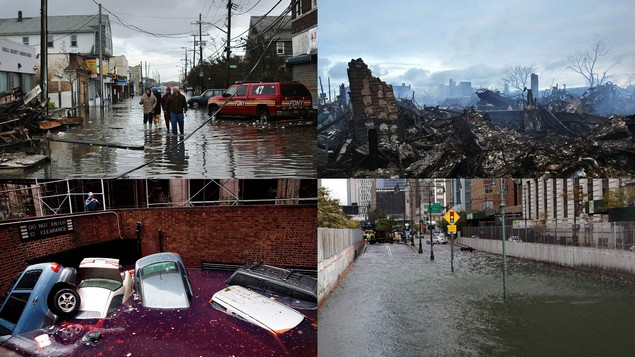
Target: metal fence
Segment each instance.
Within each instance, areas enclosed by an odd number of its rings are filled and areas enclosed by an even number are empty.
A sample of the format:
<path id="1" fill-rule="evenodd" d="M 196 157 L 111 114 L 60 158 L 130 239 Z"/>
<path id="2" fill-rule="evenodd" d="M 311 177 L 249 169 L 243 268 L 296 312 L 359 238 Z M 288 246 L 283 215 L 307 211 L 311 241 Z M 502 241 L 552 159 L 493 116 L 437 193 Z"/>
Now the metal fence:
<path id="1" fill-rule="evenodd" d="M 585 223 L 574 226 L 570 224 L 549 224 L 523 228 L 506 227 L 506 240 L 511 236 L 518 236 L 524 242 L 551 244 L 573 246 L 582 246 L 609 249 L 626 250 L 635 250 L 635 221 L 626 221 L 624 222 L 605 222 Z M 483 239 L 493 239 L 498 240 L 502 239 L 502 226 L 483 226 L 481 227 L 463 227 L 461 234 L 464 237 L 477 237 Z"/>

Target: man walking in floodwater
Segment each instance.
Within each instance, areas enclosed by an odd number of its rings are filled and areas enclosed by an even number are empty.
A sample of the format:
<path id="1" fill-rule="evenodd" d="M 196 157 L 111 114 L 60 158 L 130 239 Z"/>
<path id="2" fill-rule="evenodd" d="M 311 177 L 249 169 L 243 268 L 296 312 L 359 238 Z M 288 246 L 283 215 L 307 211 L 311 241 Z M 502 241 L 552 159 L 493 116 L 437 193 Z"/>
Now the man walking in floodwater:
<path id="1" fill-rule="evenodd" d="M 175 135 L 177 134 L 177 122 L 180 134 L 183 135 L 184 131 L 184 115 L 187 111 L 188 106 L 186 99 L 183 94 L 181 94 L 178 87 L 174 87 L 171 92 L 173 92 L 168 101 L 168 109 L 170 112 L 171 123 L 172 129 L 172 134 Z"/>
<path id="2" fill-rule="evenodd" d="M 143 105 L 143 114 L 144 112 L 143 121 L 144 125 L 149 122 L 151 127 L 152 123 L 154 114 L 154 108 L 157 103 L 157 99 L 152 93 L 151 88 L 146 88 L 144 96 L 142 94 L 139 104 Z"/>
<path id="3" fill-rule="evenodd" d="M 171 97 L 171 88 L 167 86 L 166 90 L 166 94 L 162 96 L 161 100 L 161 104 L 164 115 L 164 119 L 166 127 L 169 133 L 170 127 L 170 113 L 168 107 L 169 98 Z"/>

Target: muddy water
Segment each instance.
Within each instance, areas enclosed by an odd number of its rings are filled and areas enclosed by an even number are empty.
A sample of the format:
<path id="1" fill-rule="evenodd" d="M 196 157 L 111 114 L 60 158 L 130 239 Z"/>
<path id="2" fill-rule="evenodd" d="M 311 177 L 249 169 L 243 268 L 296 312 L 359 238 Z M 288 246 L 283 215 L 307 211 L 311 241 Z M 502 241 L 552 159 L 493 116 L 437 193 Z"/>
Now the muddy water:
<path id="1" fill-rule="evenodd" d="M 456 252 L 455 273 L 450 273 L 449 246 L 435 246 L 435 261 L 430 261 L 429 252 L 419 255 L 412 252 L 397 254 L 397 248 L 392 246 L 390 255 L 380 246 L 375 245 L 355 262 L 344 281 L 319 310 L 319 325 L 318 350 L 320 356 L 559 356 L 631 355 L 635 348 L 635 286 L 513 259 L 509 259 L 507 284 L 510 302 L 503 303 L 501 257 L 480 253 Z"/>
<path id="2" fill-rule="evenodd" d="M 48 137 L 53 139 L 89 141 L 103 143 L 142 146 L 144 150 L 134 150 L 93 145 L 49 141 L 41 146 L 41 152 L 50 156 L 51 162 L 29 170 L 19 177 L 42 178 L 97 178 L 122 176 L 132 178 L 165 178 L 178 177 L 197 178 L 204 177 L 265 178 L 295 177 L 316 178 L 316 135 L 314 123 L 297 120 L 271 123 L 263 126 L 252 120 L 223 120 L 209 121 L 205 108 L 189 110 L 186 115 L 184 136 L 173 136 L 166 130 L 163 120 L 152 126 L 143 124 L 141 107 L 136 99 L 114 104 L 108 107 L 103 118 L 98 114 L 99 110 L 91 107 L 91 115 L 85 124 L 65 131 L 49 133 Z"/>

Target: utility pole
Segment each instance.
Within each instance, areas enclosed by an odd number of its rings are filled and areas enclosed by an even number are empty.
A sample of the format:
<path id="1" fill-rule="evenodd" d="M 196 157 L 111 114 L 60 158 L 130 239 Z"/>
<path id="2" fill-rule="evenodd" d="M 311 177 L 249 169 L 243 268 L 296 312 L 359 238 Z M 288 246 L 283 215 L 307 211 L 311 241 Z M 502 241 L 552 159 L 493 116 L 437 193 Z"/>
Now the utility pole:
<path id="1" fill-rule="evenodd" d="M 194 39 L 193 44 L 194 42 L 193 51 L 192 68 L 193 69 L 196 63 L 196 34 L 194 34 L 192 35 Z"/>
<path id="2" fill-rule="evenodd" d="M 41 45 L 40 62 L 40 81 L 42 93 L 42 103 L 46 102 L 48 98 L 48 66 L 47 62 L 48 52 L 47 48 L 48 46 L 48 40 L 47 17 L 47 0 L 41 0 L 41 38 L 42 36 L 40 47 Z M 47 115 L 48 113 L 48 104 L 46 107 Z"/>
<path id="3" fill-rule="evenodd" d="M 103 42 L 102 23 L 102 7 L 100 3 L 99 6 L 98 24 L 99 28 L 99 68 L 100 90 L 100 114 L 103 119 L 104 112 L 104 100 L 105 98 L 103 82 L 103 78 L 102 74 L 103 74 L 102 68 L 103 64 L 102 53 L 103 45 L 102 47 Z"/>
<path id="4" fill-rule="evenodd" d="M 228 13 L 228 17 L 227 38 L 226 49 L 227 71 L 227 75 L 226 88 L 229 88 L 230 84 L 230 60 L 231 48 L 230 43 L 231 37 L 230 32 L 231 34 L 231 16 L 232 4 L 232 0 L 228 0 L 228 6 L 227 4 Z"/>
<path id="5" fill-rule="evenodd" d="M 187 55 L 188 49 L 185 47 L 180 47 L 185 50 L 185 58 L 184 75 L 184 82 L 188 81 L 187 80 L 187 70 L 188 62 Z"/>
<path id="6" fill-rule="evenodd" d="M 203 60 L 203 50 L 202 31 L 202 16 L 199 12 L 199 19 L 198 23 L 199 27 L 199 55 L 200 59 L 199 62 L 202 66 Z"/>

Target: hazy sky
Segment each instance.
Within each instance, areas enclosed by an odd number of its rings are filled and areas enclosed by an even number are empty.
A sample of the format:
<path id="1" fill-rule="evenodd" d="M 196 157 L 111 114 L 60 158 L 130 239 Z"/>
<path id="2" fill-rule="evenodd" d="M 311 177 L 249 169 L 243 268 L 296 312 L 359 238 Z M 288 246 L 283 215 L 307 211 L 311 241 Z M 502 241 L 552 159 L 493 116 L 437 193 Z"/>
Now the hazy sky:
<path id="1" fill-rule="evenodd" d="M 160 74 L 161 81 L 178 80 L 184 64 L 185 51 L 182 47 L 193 49 L 193 33 L 198 34 L 198 25 L 194 24 L 202 14 L 202 22 L 211 23 L 225 30 L 227 26 L 227 0 L 156 0 L 148 1 L 126 0 L 109 0 L 102 2 L 102 13 L 109 16 L 112 30 L 114 55 L 125 55 L 130 65 L 136 65 L 143 61 L 148 63 L 151 75 L 156 78 L 155 71 Z M 279 15 L 290 4 L 290 0 L 234 0 L 231 22 L 231 32 L 232 38 L 240 35 L 248 29 L 250 16 L 262 16 L 272 9 L 271 15 Z M 99 10 L 98 1 L 84 0 L 47 0 L 48 15 L 97 15 Z M 40 17 L 41 0 L 0 0 L 1 18 L 17 17 L 18 11 L 22 10 L 24 17 Z M 226 34 L 212 25 L 203 24 L 203 41 L 208 42 L 203 50 L 204 58 L 213 54 L 215 58 L 224 50 Z M 133 30 L 119 23 L 139 27 L 140 30 Z M 243 50 L 233 49 L 233 54 L 239 54 Z M 193 55 L 190 50 L 187 58 L 191 61 Z M 197 63 L 199 57 L 197 45 Z"/>
<path id="2" fill-rule="evenodd" d="M 597 67 L 606 68 L 619 59 L 622 63 L 614 67 L 615 83 L 627 86 L 632 76 L 635 81 L 635 49 L 633 17 L 635 13 L 635 0 L 587 0 L 481 1 L 461 0 L 449 1 L 405 0 L 397 2 L 369 0 L 363 2 L 322 0 L 319 4 L 319 73 L 326 92 L 329 77 L 332 89 L 343 82 L 348 85 L 347 64 L 352 59 L 362 58 L 376 76 L 390 84 L 411 84 L 418 95 L 452 79 L 456 81 L 471 81 L 474 88 L 493 87 L 499 85 L 503 68 L 512 65 L 537 66 L 540 80 L 539 89 L 545 89 L 557 84 L 573 87 L 586 85 L 582 77 L 567 69 L 567 57 L 579 51 L 586 51 L 594 41 L 596 35 L 601 37 L 610 51 Z"/>
<path id="3" fill-rule="evenodd" d="M 348 205 L 348 201 L 347 180 L 349 179 L 320 179 L 320 184 L 324 187 L 329 188 L 329 196 L 334 199 L 340 199 L 340 204 L 344 205 Z"/>

